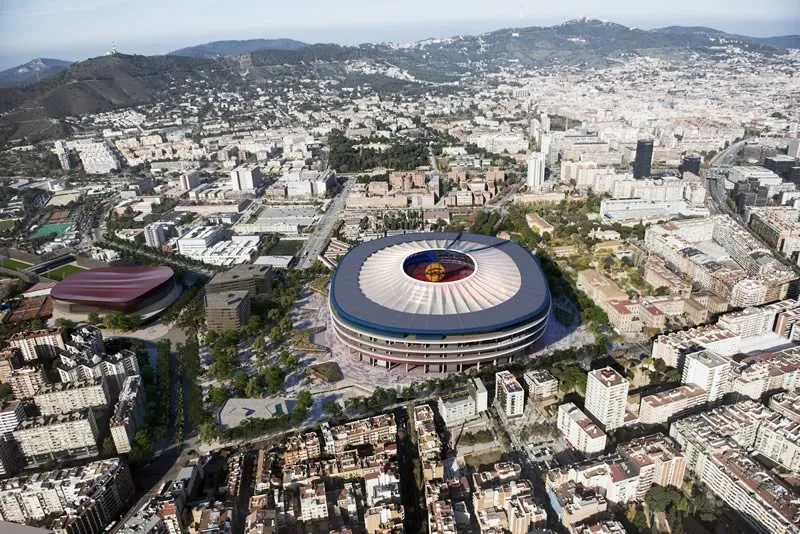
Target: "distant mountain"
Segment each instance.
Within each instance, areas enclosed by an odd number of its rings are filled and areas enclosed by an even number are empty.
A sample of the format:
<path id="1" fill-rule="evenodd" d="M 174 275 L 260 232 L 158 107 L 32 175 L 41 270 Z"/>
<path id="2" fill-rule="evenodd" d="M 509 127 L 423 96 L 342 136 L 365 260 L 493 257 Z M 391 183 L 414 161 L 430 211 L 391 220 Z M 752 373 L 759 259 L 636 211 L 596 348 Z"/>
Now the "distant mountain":
<path id="1" fill-rule="evenodd" d="M 169 53 L 168 55 L 192 57 L 197 58 L 215 58 L 221 56 L 233 56 L 245 54 L 260 50 L 297 50 L 308 46 L 307 44 L 296 40 L 281 38 L 283 39 L 261 39 L 217 41 L 180 49 Z"/>
<path id="2" fill-rule="evenodd" d="M 45 58 L 37 58 L 27 63 L 0 72 L 0 87 L 7 87 L 26 84 L 40 81 L 50 77 L 66 69 L 72 62 L 55 59 Z"/>
<path id="3" fill-rule="evenodd" d="M 800 35 L 790 35 L 766 37 L 761 38 L 735 34 L 730 34 L 712 28 L 704 27 L 671 26 L 652 30 L 653 32 L 666 33 L 685 36 L 690 35 L 696 37 L 712 37 L 717 38 L 721 37 L 751 44 L 758 45 L 766 45 L 771 47 L 787 49 L 800 49 Z"/>

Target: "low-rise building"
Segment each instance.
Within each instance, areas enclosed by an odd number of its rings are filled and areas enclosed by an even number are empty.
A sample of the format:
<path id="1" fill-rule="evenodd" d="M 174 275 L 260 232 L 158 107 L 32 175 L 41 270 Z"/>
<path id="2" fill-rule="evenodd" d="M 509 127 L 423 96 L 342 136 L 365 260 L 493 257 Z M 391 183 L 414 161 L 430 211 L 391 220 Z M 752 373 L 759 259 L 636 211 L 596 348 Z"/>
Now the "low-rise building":
<path id="1" fill-rule="evenodd" d="M 531 401 L 536 402 L 555 397 L 558 395 L 559 385 L 558 381 L 549 371 L 542 369 L 527 371 L 523 376 L 523 380 L 528 389 L 528 396 Z"/>
<path id="2" fill-rule="evenodd" d="M 664 487 L 673 486 L 681 489 L 686 472 L 686 459 L 678 450 L 677 445 L 669 438 L 659 433 L 653 435 L 645 436 L 618 446 L 617 451 L 633 468 L 638 474 L 638 482 L 636 500 L 643 500 L 646 493 L 654 484 Z"/>
<path id="3" fill-rule="evenodd" d="M 385 414 L 350 422 L 330 428 L 330 433 L 323 431 L 326 452 L 333 454 L 341 453 L 348 446 L 353 447 L 366 444 L 377 445 L 396 441 L 397 435 L 397 426 L 393 414 Z"/>
<path id="4" fill-rule="evenodd" d="M 300 514 L 299 519 L 302 521 L 309 521 L 328 518 L 328 510 L 325 486 L 322 482 L 308 487 L 301 488 L 300 493 Z"/>
<path id="5" fill-rule="evenodd" d="M 248 291 L 227 291 L 220 293 L 207 293 L 205 298 L 206 308 L 206 323 L 209 330 L 221 331 L 238 329 L 245 325 L 249 319 L 250 313 L 250 300 Z"/>
<path id="6" fill-rule="evenodd" d="M 488 393 L 483 383 L 480 378 L 474 378 L 469 381 L 467 387 L 459 391 L 438 398 L 438 410 L 443 420 L 447 426 L 453 426 L 458 425 L 477 416 L 488 408 Z"/>
<path id="7" fill-rule="evenodd" d="M 217 274 L 206 284 L 205 289 L 207 293 L 221 293 L 231 291 L 247 291 L 251 297 L 258 295 L 266 295 L 270 293 L 272 278 L 272 268 L 268 265 L 262 265 L 244 264 L 232 267 L 226 271 Z"/>
<path id="8" fill-rule="evenodd" d="M 283 454 L 284 465 L 289 466 L 316 458 L 320 456 L 322 451 L 318 435 L 314 432 L 309 432 L 302 435 L 290 436 L 285 443 L 285 450 Z"/>

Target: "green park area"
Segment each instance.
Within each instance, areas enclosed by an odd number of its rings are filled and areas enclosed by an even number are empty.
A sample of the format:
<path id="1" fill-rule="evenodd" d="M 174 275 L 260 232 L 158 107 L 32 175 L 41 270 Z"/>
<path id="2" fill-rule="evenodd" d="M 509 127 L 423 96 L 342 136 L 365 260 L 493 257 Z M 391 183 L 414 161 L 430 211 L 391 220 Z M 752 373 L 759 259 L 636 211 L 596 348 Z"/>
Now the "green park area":
<path id="1" fill-rule="evenodd" d="M 61 281 L 73 274 L 86 270 L 74 264 L 68 264 L 46 272 L 42 275 L 52 280 L 57 281 Z"/>
<path id="2" fill-rule="evenodd" d="M 0 260 L 0 265 L 5 268 L 19 271 L 27 268 L 31 266 L 31 264 L 17 260 L 11 259 L 12 258 L 8 258 Z"/>

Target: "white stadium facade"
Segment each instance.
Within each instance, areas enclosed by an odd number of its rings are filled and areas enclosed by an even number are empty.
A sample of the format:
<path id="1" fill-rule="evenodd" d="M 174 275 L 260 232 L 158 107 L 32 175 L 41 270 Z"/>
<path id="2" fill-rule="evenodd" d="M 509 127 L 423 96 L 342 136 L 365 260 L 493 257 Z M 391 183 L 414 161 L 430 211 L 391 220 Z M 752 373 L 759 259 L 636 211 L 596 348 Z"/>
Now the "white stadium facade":
<path id="1" fill-rule="evenodd" d="M 404 366 L 407 371 L 420 368 L 427 372 L 463 371 L 485 364 L 503 363 L 525 354 L 544 333 L 551 310 L 550 292 L 539 262 L 530 252 L 513 242 L 483 235 L 451 233 L 416 233 L 393 236 L 361 244 L 347 253 L 337 267 L 331 282 L 329 302 L 333 331 L 351 355 L 372 365 L 390 368 Z"/>

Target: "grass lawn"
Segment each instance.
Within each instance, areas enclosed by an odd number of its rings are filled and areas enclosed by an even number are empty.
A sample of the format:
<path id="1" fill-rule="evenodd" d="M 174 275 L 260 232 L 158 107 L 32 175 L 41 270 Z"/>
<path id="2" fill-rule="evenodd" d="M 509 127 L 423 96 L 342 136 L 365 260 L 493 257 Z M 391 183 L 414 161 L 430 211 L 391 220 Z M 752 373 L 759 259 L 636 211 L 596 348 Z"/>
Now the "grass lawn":
<path id="1" fill-rule="evenodd" d="M 6 268 L 16 270 L 22 270 L 31 266 L 31 264 L 17 260 L 12 259 L 8 258 L 0 261 L 0 265 Z"/>
<path id="2" fill-rule="evenodd" d="M 5 230 L 12 229 L 14 228 L 16 224 L 16 220 L 8 219 L 10 220 L 0 220 L 0 231 Z"/>
<path id="3" fill-rule="evenodd" d="M 42 276 L 49 278 L 55 281 L 61 281 L 73 274 L 86 270 L 73 264 L 67 264 L 53 270 L 45 272 Z"/>

